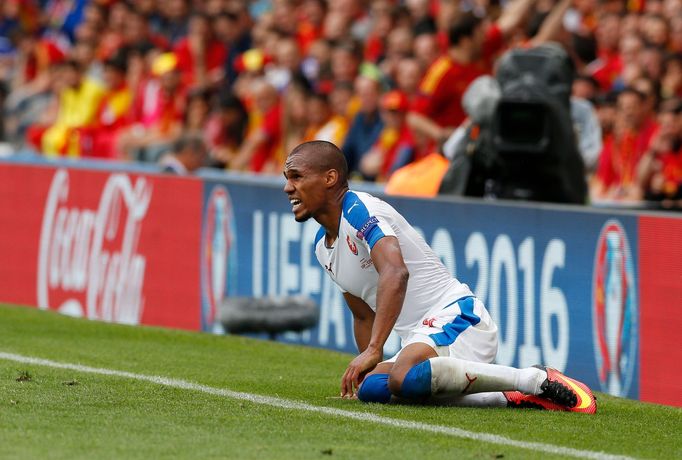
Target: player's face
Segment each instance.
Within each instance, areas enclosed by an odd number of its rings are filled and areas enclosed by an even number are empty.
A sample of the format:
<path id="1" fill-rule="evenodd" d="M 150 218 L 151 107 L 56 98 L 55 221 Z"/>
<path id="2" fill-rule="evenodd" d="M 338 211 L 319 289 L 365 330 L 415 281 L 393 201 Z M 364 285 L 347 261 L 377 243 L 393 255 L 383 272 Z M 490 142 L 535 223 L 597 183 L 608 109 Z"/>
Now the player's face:
<path id="1" fill-rule="evenodd" d="M 314 169 L 306 162 L 303 154 L 297 154 L 289 157 L 285 162 L 284 173 L 286 180 L 284 191 L 287 195 L 292 206 L 292 210 L 296 221 L 303 222 L 316 215 L 323 210 L 325 203 L 326 190 L 325 179 L 325 174 Z"/>

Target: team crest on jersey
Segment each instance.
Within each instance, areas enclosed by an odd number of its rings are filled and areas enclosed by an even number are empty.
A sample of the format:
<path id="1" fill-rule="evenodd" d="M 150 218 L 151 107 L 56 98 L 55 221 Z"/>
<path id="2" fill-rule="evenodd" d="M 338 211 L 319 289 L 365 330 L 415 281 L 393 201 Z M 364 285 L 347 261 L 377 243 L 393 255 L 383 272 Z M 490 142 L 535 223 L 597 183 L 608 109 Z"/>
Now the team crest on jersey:
<path id="1" fill-rule="evenodd" d="M 347 243 L 349 248 L 353 254 L 357 256 L 358 254 L 357 246 L 356 243 L 351 240 L 349 235 L 347 235 L 346 238 Z"/>
<path id="2" fill-rule="evenodd" d="M 619 220 L 609 220 L 602 229 L 597 244 L 593 277 L 592 309 L 593 335 L 596 365 L 602 391 L 619 396 L 627 396 L 634 377 L 637 358 L 638 316 L 638 301 L 635 281 L 634 264 L 627 235 Z"/>

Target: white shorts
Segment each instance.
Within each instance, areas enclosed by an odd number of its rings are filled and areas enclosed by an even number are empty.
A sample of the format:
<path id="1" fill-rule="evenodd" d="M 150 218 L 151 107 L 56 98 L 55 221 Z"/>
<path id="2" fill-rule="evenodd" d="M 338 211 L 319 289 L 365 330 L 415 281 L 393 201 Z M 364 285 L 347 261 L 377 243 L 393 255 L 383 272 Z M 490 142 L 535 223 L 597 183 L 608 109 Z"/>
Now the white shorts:
<path id="1" fill-rule="evenodd" d="M 431 312 L 421 319 L 418 327 L 411 331 L 401 344 L 401 350 L 413 343 L 423 343 L 432 347 L 439 357 L 454 357 L 476 362 L 492 363 L 496 356 L 498 345 L 498 329 L 482 302 L 474 296 L 469 296 L 458 300 L 436 312 Z M 395 362 L 400 352 L 384 362 Z"/>

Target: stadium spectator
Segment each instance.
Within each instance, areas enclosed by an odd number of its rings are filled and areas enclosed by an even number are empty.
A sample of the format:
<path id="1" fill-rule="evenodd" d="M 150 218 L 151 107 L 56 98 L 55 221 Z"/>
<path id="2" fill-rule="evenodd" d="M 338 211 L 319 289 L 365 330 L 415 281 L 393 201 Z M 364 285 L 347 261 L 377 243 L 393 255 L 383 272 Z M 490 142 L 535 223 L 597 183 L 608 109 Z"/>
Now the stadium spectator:
<path id="1" fill-rule="evenodd" d="M 299 16 L 297 23 L 296 38 L 302 54 L 307 55 L 310 48 L 311 44 L 321 38 L 323 33 L 323 25 L 324 19 L 327 13 L 327 3 L 323 0 L 303 0 L 300 5 L 298 12 Z"/>
<path id="2" fill-rule="evenodd" d="M 370 28 L 364 48 L 364 60 L 376 64 L 385 56 L 386 50 L 386 40 L 391 30 L 395 24 L 395 17 L 394 10 L 389 2 L 381 0 L 371 2 L 370 9 L 370 20 L 371 18 Z"/>
<path id="3" fill-rule="evenodd" d="M 360 100 L 360 105 L 359 110 L 352 121 L 342 149 L 347 161 L 352 177 L 359 173 L 359 165 L 364 155 L 367 154 L 378 138 L 383 127 L 383 123 L 380 116 L 379 110 L 380 84 L 377 80 L 364 76 L 359 76 L 355 83 L 355 92 Z"/>
<path id="4" fill-rule="evenodd" d="M 599 93 L 599 84 L 593 76 L 582 74 L 577 76 L 573 83 L 572 92 L 572 96 L 595 102 Z"/>
<path id="5" fill-rule="evenodd" d="M 289 85 L 283 97 L 282 128 L 282 147 L 284 152 L 289 151 L 302 142 L 306 133 L 308 126 L 308 107 L 306 103 L 307 97 L 310 90 L 306 83 L 299 81 L 293 84 Z"/>
<path id="6" fill-rule="evenodd" d="M 395 81 L 395 88 L 401 91 L 408 98 L 408 102 L 412 103 L 418 94 L 419 84 L 424 73 L 424 69 L 416 58 L 409 56 L 401 59 L 398 64 Z"/>
<path id="7" fill-rule="evenodd" d="M 642 191 L 636 175 L 638 163 L 648 148 L 655 126 L 646 122 L 644 115 L 645 96 L 637 90 L 630 88 L 626 88 L 618 95 L 617 104 L 617 109 L 613 133 L 605 140 L 603 149 L 600 155 L 596 173 L 590 187 L 590 193 L 593 201 L 606 200 L 628 202 L 636 202 L 642 198 Z"/>
<path id="8" fill-rule="evenodd" d="M 240 55 L 253 47 L 253 43 L 251 31 L 253 24 L 245 5 L 239 2 L 231 2 L 226 6 L 226 11 L 223 15 L 219 15 L 214 23 L 214 28 L 217 38 L 223 41 L 227 49 L 227 58 L 224 64 L 225 79 L 228 84 L 233 84 L 239 74 L 235 68 L 235 61 Z M 221 28 L 217 28 L 220 23 L 224 24 Z"/>
<path id="9" fill-rule="evenodd" d="M 406 116 L 409 105 L 408 97 L 399 91 L 394 90 L 383 95 L 381 99 L 381 116 L 384 126 L 377 140 L 367 154 L 362 157 L 359 168 L 363 176 L 377 182 L 385 182 L 395 170 L 413 161 L 417 155 L 417 148 L 411 132 L 406 123 Z"/>
<path id="10" fill-rule="evenodd" d="M 362 60 L 362 54 L 360 45 L 356 40 L 348 39 L 339 42 L 332 48 L 331 57 L 331 73 L 334 82 L 344 82 L 348 83 L 354 81 L 358 74 Z"/>
<path id="11" fill-rule="evenodd" d="M 131 123 L 130 111 L 132 104 L 133 94 L 126 81 L 127 57 L 123 51 L 104 62 L 104 73 L 105 91 L 97 109 L 95 117 L 90 125 L 84 127 L 80 130 L 82 155 L 86 157 L 96 157 L 110 159 L 118 159 L 119 155 L 116 149 L 117 138 L 121 131 Z"/>
<path id="12" fill-rule="evenodd" d="M 211 94 L 208 90 L 199 88 L 189 92 L 187 99 L 187 106 L 183 120 L 183 133 L 188 134 L 193 134 L 202 138 L 207 145 L 210 145 L 210 139 L 208 129 L 208 125 L 211 113 Z"/>
<path id="13" fill-rule="evenodd" d="M 384 78 L 391 82 L 397 81 L 397 74 L 399 70 L 399 65 L 402 59 L 412 56 L 412 45 L 414 38 L 410 28 L 406 27 L 400 27 L 392 30 L 389 34 L 387 38 L 386 52 L 379 65 Z"/>
<path id="14" fill-rule="evenodd" d="M 208 17 L 199 13 L 194 13 L 189 20 L 187 36 L 179 40 L 174 48 L 174 52 L 177 57 L 177 67 L 180 72 L 183 85 L 188 88 L 201 88 L 217 85 L 222 79 L 224 75 L 223 65 L 227 57 L 227 51 L 224 44 L 215 38 Z"/>
<path id="15" fill-rule="evenodd" d="M 154 26 L 157 32 L 163 36 L 171 45 L 175 45 L 178 41 L 187 35 L 188 26 L 187 19 L 189 11 L 187 0 L 167 0 L 158 3 L 159 11 L 159 16 L 158 20 Z"/>
<path id="16" fill-rule="evenodd" d="M 171 145 L 181 133 L 183 117 L 185 112 L 187 91 L 181 81 L 181 77 L 177 66 L 178 62 L 175 54 L 169 52 L 154 57 L 151 67 L 151 76 L 141 82 L 134 97 L 133 108 L 133 124 L 120 135 L 118 143 L 118 148 L 125 157 L 134 160 L 156 162 L 161 154 L 169 150 Z"/>
<path id="17" fill-rule="evenodd" d="M 335 42 L 350 36 L 350 29 L 351 21 L 349 15 L 345 12 L 338 9 L 332 9 L 334 10 L 329 10 L 325 17 L 323 25 L 322 37 L 331 42 Z"/>
<path id="18" fill-rule="evenodd" d="M 416 35 L 413 45 L 413 54 L 423 69 L 428 69 L 439 57 L 441 53 L 438 42 L 437 37 L 435 33 L 425 33 L 427 32 Z"/>
<path id="19" fill-rule="evenodd" d="M 43 119 L 48 107 L 54 103 L 54 94 L 52 90 L 58 74 L 58 64 L 64 60 L 65 54 L 51 41 L 41 38 L 36 33 L 26 32 L 16 29 L 12 36 L 12 41 L 16 47 L 16 54 L 12 64 L 8 59 L 7 74 L 6 79 L 8 92 L 4 105 L 4 127 L 5 135 L 10 142 L 15 145 L 22 145 L 27 128 Z"/>
<path id="20" fill-rule="evenodd" d="M 293 37 L 287 36 L 282 36 L 275 47 L 273 58 L 273 62 L 265 68 L 265 77 L 279 92 L 284 91 L 289 84 L 294 79 L 304 78 L 302 72 L 302 57 L 296 41 Z"/>
<path id="21" fill-rule="evenodd" d="M 647 131 L 652 131 L 655 129 L 656 121 L 656 113 L 658 109 L 660 94 L 660 86 L 655 82 L 659 81 L 646 76 L 641 76 L 634 80 L 632 84 L 632 88 L 640 92 L 644 97 L 644 103 L 642 107 L 643 129 Z"/>
<path id="22" fill-rule="evenodd" d="M 268 125 L 274 144 L 264 165 L 281 163 L 286 147 L 301 141 L 300 89 L 289 91 L 292 83 L 302 78 L 315 92 L 327 94 L 334 117 L 345 118 L 351 127 L 344 150 L 356 178 L 363 178 L 358 171 L 360 159 L 376 143 L 381 121 L 376 105 L 382 90 L 399 89 L 410 101 L 408 126 L 414 140 L 431 139 L 431 149 L 464 118 L 459 101 L 469 79 L 490 71 L 503 46 L 529 46 L 555 39 L 568 49 L 581 76 L 574 84 L 574 95 L 595 103 L 606 157 L 613 148 L 613 113 L 623 109 L 614 110 L 609 93 L 631 87 L 646 95 L 643 132 L 649 132 L 659 114 L 658 102 L 682 97 L 682 10 L 678 0 L 631 2 L 580 0 L 514 0 L 505 3 L 410 0 L 398 3 L 388 0 L 359 1 L 289 0 L 252 3 L 228 0 L 140 0 L 72 1 L 10 0 L 0 7 L 0 81 L 8 89 L 0 129 L 17 149 L 28 142 L 42 150 L 43 134 L 64 108 L 62 75 L 69 73 L 59 63 L 67 58 L 80 66 L 85 80 L 105 87 L 105 63 L 120 51 L 128 55 L 126 82 L 133 95 L 130 127 L 120 117 L 108 132 L 98 110 L 111 101 L 87 103 L 88 120 L 68 129 L 68 147 L 54 141 L 72 155 L 101 155 L 111 158 L 154 161 L 192 124 L 202 117 L 211 154 L 218 165 L 236 161 L 237 153 L 251 149 L 250 135 Z M 207 115 L 207 104 L 193 99 L 191 116 L 187 114 L 186 96 L 189 89 L 208 88 L 212 99 L 225 92 L 235 94 L 246 109 L 250 127 L 245 138 L 231 135 L 242 129 L 230 121 L 229 149 L 220 148 L 219 113 Z M 261 78 L 276 88 L 279 109 L 264 117 L 253 91 Z M 151 72 L 157 57 L 171 51 L 175 57 L 175 69 L 167 76 Z M 356 84 L 359 75 L 379 83 L 367 102 L 361 84 Z M 111 138 L 95 149 L 93 133 L 98 130 Z M 249 160 L 238 169 L 256 171 Z M 257 172 L 278 172 L 274 167 L 260 167 Z M 180 74 L 180 83 L 172 83 L 174 73 Z M 577 134 L 584 140 L 584 124 Z M 581 115 L 577 121 L 592 119 Z M 48 155 L 55 155 L 53 144 Z"/>
<path id="23" fill-rule="evenodd" d="M 131 10 L 130 5 L 126 2 L 114 2 L 108 10 L 108 16 L 104 24 L 102 24 L 99 35 L 97 55 L 98 59 L 105 59 L 113 54 L 115 50 L 119 49 L 123 44 L 124 37 L 126 30 L 126 26 Z"/>
<path id="24" fill-rule="evenodd" d="M 164 172 L 181 175 L 189 174 L 206 165 L 208 158 L 206 146 L 202 138 L 195 134 L 184 134 L 175 142 L 171 151 L 163 155 L 159 160 L 159 164 Z"/>
<path id="25" fill-rule="evenodd" d="M 505 38 L 510 36 L 534 4 L 536 0 L 514 0 L 498 20 L 489 27 L 486 22 L 471 12 L 462 14 L 449 30 L 449 47 L 448 52 L 435 61 L 428 69 L 420 85 L 421 98 L 408 117 L 408 123 L 415 132 L 427 136 L 437 145 L 445 141 L 451 133 L 466 117 L 461 104 L 462 95 L 469 83 L 481 75 L 492 72 L 493 59 L 502 48 Z"/>
<path id="26" fill-rule="evenodd" d="M 84 75 L 84 69 L 75 60 L 69 60 L 61 64 L 60 77 L 63 81 L 63 85 L 58 94 L 58 108 L 54 121 L 41 132 L 39 131 L 34 139 L 35 145 L 45 156 L 51 157 L 60 156 L 79 157 L 81 153 L 79 128 L 87 127 L 94 119 L 98 107 L 105 91 L 101 84 Z"/>
<path id="27" fill-rule="evenodd" d="M 598 22 L 596 32 L 598 60 L 591 63 L 592 68 L 591 70 L 592 76 L 600 85 L 602 89 L 607 91 L 611 89 L 615 80 L 622 70 L 623 65 L 622 58 L 619 51 L 621 28 L 621 16 L 616 13 L 604 13 Z"/>
<path id="28" fill-rule="evenodd" d="M 682 54 L 678 53 L 675 53 L 668 56 L 663 63 L 663 70 L 662 77 L 660 81 L 661 84 L 660 95 L 663 99 L 673 98 L 682 96 Z"/>
<path id="29" fill-rule="evenodd" d="M 278 164 L 278 153 L 281 148 L 281 109 L 280 98 L 274 86 L 263 79 L 258 79 L 251 84 L 250 93 L 252 99 L 251 128 L 244 142 L 235 156 L 228 164 L 229 169 L 256 172 L 273 172 Z"/>
<path id="30" fill-rule="evenodd" d="M 596 111 L 592 103 L 586 99 L 573 96 L 570 101 L 571 103 L 571 117 L 573 122 L 578 143 L 579 150 L 584 162 L 586 171 L 590 174 L 595 168 L 603 147 L 602 136 L 602 131 Z"/>
<path id="31" fill-rule="evenodd" d="M 667 45 L 672 53 L 677 53 L 682 52 L 682 13 L 679 6 L 676 7 L 674 7 L 670 13 L 666 13 L 666 17 L 668 17 L 670 22 L 670 41 Z"/>
<path id="32" fill-rule="evenodd" d="M 354 89 L 352 84 L 343 82 L 336 82 L 333 86 L 329 95 L 330 102 L 333 113 L 344 118 L 347 127 L 359 108 L 359 103 L 354 96 Z"/>
<path id="33" fill-rule="evenodd" d="M 206 128 L 206 132 L 209 139 L 210 166 L 224 168 L 237 153 L 246 136 L 248 123 L 248 113 L 242 102 L 231 92 L 226 92 L 219 96 L 218 106 L 214 113 L 210 115 Z"/>
<path id="34" fill-rule="evenodd" d="M 680 207 L 682 203 L 682 125 L 681 121 L 682 103 L 679 99 L 670 99 L 664 103 L 658 117 L 658 128 L 652 137 L 649 148 L 642 158 L 638 166 L 638 179 L 643 189 L 644 196 L 647 200 L 660 202 L 665 207 Z"/>
<path id="35" fill-rule="evenodd" d="M 87 40 L 77 40 L 70 51 L 69 57 L 77 63 L 83 70 L 85 76 L 97 82 L 102 85 L 104 85 L 104 62 L 96 58 L 96 46 L 95 41 Z"/>
<path id="36" fill-rule="evenodd" d="M 340 144 L 344 140 L 348 127 L 347 120 L 342 115 L 334 113 L 328 94 L 321 92 L 311 92 L 306 99 L 306 109 L 308 124 L 304 137 L 304 141 L 319 140 L 327 141 L 335 144 Z"/>

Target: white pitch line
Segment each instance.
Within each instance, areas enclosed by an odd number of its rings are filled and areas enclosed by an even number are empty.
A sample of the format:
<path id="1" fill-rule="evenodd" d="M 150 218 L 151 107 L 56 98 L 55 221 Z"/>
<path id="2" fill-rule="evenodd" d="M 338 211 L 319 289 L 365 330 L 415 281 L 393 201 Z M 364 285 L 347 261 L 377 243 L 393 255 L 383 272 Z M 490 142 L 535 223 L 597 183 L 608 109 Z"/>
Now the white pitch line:
<path id="1" fill-rule="evenodd" d="M 11 353 L 0 352 L 0 359 L 22 363 L 71 370 L 79 372 L 126 378 L 153 383 L 169 387 L 195 391 L 268 406 L 319 413 L 335 417 L 346 418 L 398 428 L 441 434 L 494 444 L 531 450 L 550 454 L 600 460 L 629 460 L 633 457 L 614 455 L 602 452 L 583 450 L 542 443 L 521 441 L 494 434 L 474 432 L 452 427 L 391 418 L 364 412 L 359 412 L 314 405 L 286 399 L 235 391 L 203 385 L 183 380 L 159 376 L 153 376 L 103 368 L 98 368 L 76 364 L 64 363 Z"/>

